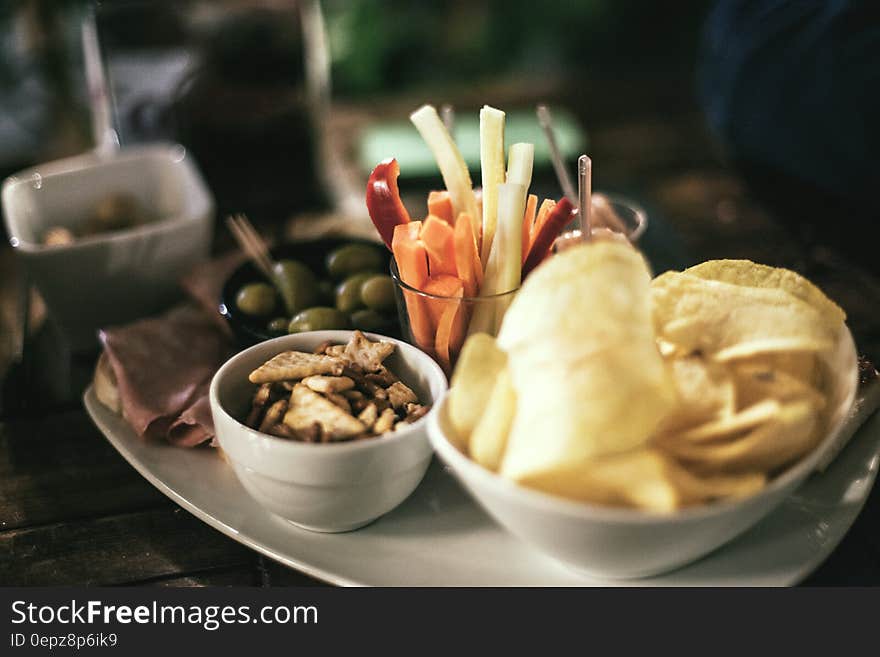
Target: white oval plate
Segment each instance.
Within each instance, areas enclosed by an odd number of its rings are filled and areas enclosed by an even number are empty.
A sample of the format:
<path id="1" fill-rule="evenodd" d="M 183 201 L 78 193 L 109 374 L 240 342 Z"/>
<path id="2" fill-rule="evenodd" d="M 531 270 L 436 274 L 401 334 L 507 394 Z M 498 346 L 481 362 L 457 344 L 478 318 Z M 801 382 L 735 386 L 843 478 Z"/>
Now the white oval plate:
<path id="1" fill-rule="evenodd" d="M 436 460 L 413 495 L 397 509 L 365 528 L 345 534 L 319 534 L 300 529 L 264 511 L 243 489 L 229 466 L 212 449 L 184 449 L 140 440 L 123 419 L 99 403 L 91 386 L 84 395 L 85 407 L 98 428 L 133 467 L 164 494 L 214 528 L 241 543 L 295 569 L 332 584 L 356 586 L 786 586 L 800 582 L 827 558 L 854 522 L 872 488 L 880 460 L 880 414 L 871 418 L 824 474 L 814 476 L 775 511 L 748 532 L 702 560 L 662 576 L 629 581 L 588 579 L 526 546 L 492 521 Z"/>

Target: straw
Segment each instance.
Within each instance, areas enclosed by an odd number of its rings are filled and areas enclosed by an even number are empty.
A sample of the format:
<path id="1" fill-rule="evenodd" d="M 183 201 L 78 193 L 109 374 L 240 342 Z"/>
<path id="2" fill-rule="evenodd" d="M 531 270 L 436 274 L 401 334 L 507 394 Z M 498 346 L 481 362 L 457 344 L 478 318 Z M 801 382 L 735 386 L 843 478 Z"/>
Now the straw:
<path id="1" fill-rule="evenodd" d="M 552 118 L 548 106 L 544 104 L 539 104 L 536 109 L 537 118 L 547 140 L 553 166 L 561 188 L 565 196 L 573 203 L 577 200 L 574 188 L 557 143 L 552 123 Z"/>
<path id="2" fill-rule="evenodd" d="M 590 241 L 592 236 L 592 228 L 591 213 L 592 209 L 591 190 L 591 171 L 592 167 L 591 160 L 586 154 L 579 156 L 578 165 L 578 180 L 579 220 L 582 238 L 585 241 Z"/>
<path id="3" fill-rule="evenodd" d="M 92 129 L 96 152 L 101 156 L 109 155 L 118 150 L 120 143 L 118 133 L 114 128 L 109 91 L 104 67 L 100 51 L 94 10 L 87 12 L 82 23 L 82 44 L 86 78 L 88 89 L 89 101 L 92 117 Z"/>

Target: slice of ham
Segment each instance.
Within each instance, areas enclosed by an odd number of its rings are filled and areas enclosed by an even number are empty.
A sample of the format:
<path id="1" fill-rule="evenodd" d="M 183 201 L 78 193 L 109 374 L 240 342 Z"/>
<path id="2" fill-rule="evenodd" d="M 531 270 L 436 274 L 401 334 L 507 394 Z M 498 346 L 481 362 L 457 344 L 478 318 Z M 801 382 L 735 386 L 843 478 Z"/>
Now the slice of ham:
<path id="1" fill-rule="evenodd" d="M 207 397 L 208 386 L 213 375 L 231 352 L 231 343 L 211 315 L 198 308 L 188 305 L 174 308 L 164 315 L 101 331 L 100 336 L 117 382 L 123 415 L 141 437 L 163 439 L 181 446 L 195 446 L 211 438 L 214 432 Z"/>
<path id="2" fill-rule="evenodd" d="M 201 386 L 194 396 L 195 401 L 181 413 L 177 419 L 172 423 L 167 432 L 167 438 L 170 443 L 182 447 L 191 447 L 196 446 L 212 438 L 214 433 L 213 420 L 208 397 L 209 381 Z"/>
<path id="3" fill-rule="evenodd" d="M 224 283 L 244 261 L 244 256 L 236 251 L 214 259 L 197 264 L 181 279 L 180 284 L 183 291 L 211 317 L 225 334 L 232 335 L 228 325 L 218 311 L 218 304 Z"/>

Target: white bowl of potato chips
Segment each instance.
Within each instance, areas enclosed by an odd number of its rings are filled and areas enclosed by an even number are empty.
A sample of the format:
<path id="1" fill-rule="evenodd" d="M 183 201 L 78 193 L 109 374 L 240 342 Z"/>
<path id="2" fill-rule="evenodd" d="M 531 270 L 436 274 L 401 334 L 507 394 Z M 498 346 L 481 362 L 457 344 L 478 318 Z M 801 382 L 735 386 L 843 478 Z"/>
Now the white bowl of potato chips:
<path id="1" fill-rule="evenodd" d="M 599 243 L 572 248 L 550 259 L 528 278 L 507 313 L 497 341 L 486 335 L 471 335 L 463 350 L 447 397 L 429 422 L 429 434 L 434 448 L 479 503 L 510 532 L 579 571 L 600 577 L 635 578 L 668 571 L 700 558 L 746 531 L 791 494 L 814 470 L 832 448 L 853 403 L 858 382 L 856 350 L 842 311 L 806 279 L 791 272 L 742 261 L 711 261 L 682 272 L 669 272 L 653 279 L 641 255 L 626 245 Z"/>

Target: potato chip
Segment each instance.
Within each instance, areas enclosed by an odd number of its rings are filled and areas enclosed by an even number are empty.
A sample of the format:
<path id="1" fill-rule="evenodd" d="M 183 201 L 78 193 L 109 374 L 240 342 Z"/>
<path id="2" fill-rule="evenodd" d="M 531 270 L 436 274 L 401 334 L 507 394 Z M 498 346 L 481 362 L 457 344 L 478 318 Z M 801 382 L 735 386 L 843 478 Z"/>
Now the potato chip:
<path id="1" fill-rule="evenodd" d="M 710 421 L 687 430 L 659 435 L 655 440 L 661 444 L 678 443 L 702 443 L 714 441 L 731 437 L 758 426 L 776 420 L 782 410 L 782 404 L 774 399 L 765 399 L 736 413 Z"/>
<path id="2" fill-rule="evenodd" d="M 676 463 L 670 463 L 668 472 L 685 505 L 689 505 L 725 499 L 740 499 L 755 494 L 767 484 L 767 474 L 761 471 L 746 471 L 727 474 L 696 475 Z"/>
<path id="3" fill-rule="evenodd" d="M 475 462 L 492 471 L 498 470 L 505 450 L 507 439 L 517 406 L 517 398 L 509 373 L 506 368 L 499 373 L 485 409 L 471 436 L 469 444 L 469 455 Z"/>
<path id="4" fill-rule="evenodd" d="M 682 440 L 664 443 L 664 448 L 697 471 L 710 472 L 761 471 L 770 472 L 793 461 L 816 445 L 820 426 L 819 415 L 814 405 L 807 400 L 782 404 L 776 418 L 756 426 L 751 430 L 727 441 L 699 442 Z"/>
<path id="5" fill-rule="evenodd" d="M 681 507 L 684 501 L 674 486 L 666 467 L 669 460 L 657 451 L 644 448 L 595 459 L 578 465 L 530 473 L 519 482 L 525 485 L 549 493 L 575 500 L 605 505 L 636 507 L 659 512 L 669 512 Z"/>
<path id="6" fill-rule="evenodd" d="M 737 363 L 733 366 L 734 378 L 736 382 L 736 394 L 738 402 L 741 406 L 747 406 L 765 399 L 773 399 L 783 402 L 805 399 L 812 402 L 816 408 L 821 410 L 826 404 L 825 396 L 814 387 L 805 381 L 781 369 L 776 369 L 770 363 L 753 362 Z"/>
<path id="7" fill-rule="evenodd" d="M 701 477 L 691 474 L 660 451 L 650 448 L 641 448 L 636 450 L 594 459 L 583 467 L 567 469 L 550 473 L 536 473 L 522 482 L 543 491 L 581 501 L 607 505 L 630 506 L 656 512 L 670 512 L 688 505 L 730 497 L 738 498 L 756 493 L 765 483 L 766 477 L 760 472 L 746 472 L 734 475 Z"/>
<path id="8" fill-rule="evenodd" d="M 469 337 L 462 348 L 451 382 L 448 405 L 450 423 L 454 429 L 457 446 L 466 453 L 469 438 L 482 415 L 493 389 L 497 375 L 507 365 L 507 354 L 498 347 L 494 338 L 485 333 L 478 333 Z"/>
<path id="9" fill-rule="evenodd" d="M 699 352 L 723 361 L 766 353 L 793 351 L 823 351 L 833 347 L 839 326 L 830 324 L 811 306 L 781 289 L 745 287 L 675 272 L 668 272 L 653 280 L 651 285 L 655 324 L 658 334 L 685 353 Z"/>
<path id="10" fill-rule="evenodd" d="M 677 395 L 677 404 L 670 414 L 665 417 L 658 428 L 658 434 L 681 430 L 716 419 L 732 415 L 736 410 L 736 389 L 733 378 L 727 367 L 697 356 L 672 359 L 668 364 Z"/>
<path id="11" fill-rule="evenodd" d="M 643 257 L 629 246 L 608 242 L 599 242 L 570 248 L 544 263 L 526 279 L 506 314 L 498 339 L 499 346 L 510 354 L 519 349 L 532 350 L 537 346 L 544 345 L 555 351 L 557 361 L 564 350 L 574 349 L 570 353 L 576 357 L 609 344 L 619 344 L 653 335 L 650 300 L 647 293 L 651 275 Z"/>
<path id="12" fill-rule="evenodd" d="M 816 353 L 811 351 L 792 351 L 790 352 L 760 354 L 749 358 L 739 359 L 732 365 L 736 367 L 748 367 L 753 366 L 761 368 L 768 368 L 774 371 L 782 372 L 812 387 L 819 387 L 821 373 L 819 365 L 819 360 Z"/>
<path id="13" fill-rule="evenodd" d="M 650 275 L 643 258 L 628 246 L 607 242 L 572 247 L 548 261 L 528 278 L 507 312 L 498 343 L 508 351 L 510 372 L 519 403 L 500 470 L 503 475 L 520 481 L 533 474 L 580 466 L 596 456 L 629 450 L 644 444 L 676 400 L 666 367 L 656 347 L 650 312 L 649 287 Z"/>
<path id="14" fill-rule="evenodd" d="M 748 260 L 710 260 L 687 269 L 684 273 L 706 279 L 720 281 L 742 286 L 781 289 L 812 306 L 822 314 L 829 323 L 842 324 L 846 318 L 846 313 L 817 287 L 804 277 L 790 270 L 755 263 Z"/>

